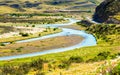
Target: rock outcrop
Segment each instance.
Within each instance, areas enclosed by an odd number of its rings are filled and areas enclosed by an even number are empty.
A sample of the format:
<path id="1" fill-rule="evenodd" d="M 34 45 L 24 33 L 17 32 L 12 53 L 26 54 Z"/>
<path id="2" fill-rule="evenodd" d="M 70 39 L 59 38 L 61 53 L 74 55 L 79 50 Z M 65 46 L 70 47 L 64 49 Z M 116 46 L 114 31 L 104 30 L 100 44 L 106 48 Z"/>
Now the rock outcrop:
<path id="1" fill-rule="evenodd" d="M 110 22 L 108 21 L 109 19 L 109 17 L 114 15 L 118 13 L 119 11 L 120 13 L 120 0 L 105 0 L 98 6 L 97 7 L 93 16 L 93 20 L 100 23 L 106 22 Z M 111 20 L 111 19 L 110 18 L 110 20 Z M 112 19 L 112 21 L 113 21 L 113 20 Z M 117 23 L 118 23 L 118 22 L 117 21 Z"/>

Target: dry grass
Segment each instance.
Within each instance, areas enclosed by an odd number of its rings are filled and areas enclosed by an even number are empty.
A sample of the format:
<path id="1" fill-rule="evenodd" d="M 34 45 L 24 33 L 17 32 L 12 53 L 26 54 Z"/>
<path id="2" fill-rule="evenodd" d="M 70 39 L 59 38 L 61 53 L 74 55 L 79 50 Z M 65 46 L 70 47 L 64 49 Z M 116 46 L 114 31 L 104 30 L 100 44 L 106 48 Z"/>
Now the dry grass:
<path id="1" fill-rule="evenodd" d="M 16 9 L 6 6 L 0 6 L 0 12 L 1 14 L 6 13 L 12 13 L 18 11 Z"/>
<path id="2" fill-rule="evenodd" d="M 49 34 L 53 34 L 56 33 L 63 31 L 60 29 L 55 30 L 52 28 L 49 29 L 51 30 L 47 30 L 47 32 L 42 31 L 44 32 L 38 32 L 34 34 L 28 34 L 30 35 L 26 37 L 20 36 L 16 35 L 18 36 L 16 36 L 5 38 L 0 38 L 0 42 L 14 42 L 18 40 L 23 40 L 27 39 L 34 38 L 47 35 Z M 40 36 L 38 35 L 41 34 Z"/>
<path id="3" fill-rule="evenodd" d="M 46 71 L 46 75 L 60 75 L 61 72 L 61 75 L 96 75 L 96 71 L 99 66 L 105 62 L 103 61 L 100 62 L 88 63 L 82 63 L 76 64 L 78 63 L 73 63 L 69 68 L 68 70 L 64 69 L 56 69 L 55 71 L 47 72 Z"/>
<path id="4" fill-rule="evenodd" d="M 116 18 L 118 20 L 120 20 L 120 13 L 117 14 L 113 17 Z"/>
<path id="5" fill-rule="evenodd" d="M 88 3 L 94 4 L 89 0 L 76 0 L 72 2 L 70 2 L 64 3 L 64 2 L 57 5 L 52 4 L 52 2 L 55 0 L 40 0 L 36 1 L 42 3 L 36 7 L 26 8 L 24 8 L 22 4 L 26 3 L 24 2 L 27 1 L 28 1 L 28 0 L 20 0 L 18 1 L 14 0 L 10 3 L 8 3 L 8 7 L 6 4 L 6 6 L 2 6 L 0 10 L 1 10 L 1 13 L 13 13 L 14 12 L 23 13 L 23 11 L 21 11 L 18 9 L 11 8 L 9 5 L 16 4 L 21 4 L 19 5 L 23 8 L 20 8 L 25 10 L 24 13 L 26 12 L 27 13 L 35 13 L 33 12 L 37 13 L 35 12 L 40 13 L 41 11 L 41 13 L 47 10 L 63 10 L 67 8 L 70 8 L 77 5 L 81 5 L 80 4 L 76 4 L 76 3 L 88 1 Z M 32 3 L 35 3 L 36 0 L 30 0 L 29 1 L 30 2 Z M 101 2 L 101 0 L 93 0 L 95 3 L 96 1 L 99 2 L 97 1 Z M 1 3 L 5 3 L 5 1 L 3 0 L 0 1 Z M 82 10 L 81 6 L 79 10 Z M 83 8 L 84 10 L 87 8 Z M 74 10 L 76 9 L 71 9 Z M 87 6 L 87 3 L 86 4 Z M 89 9 L 89 6 L 88 7 Z"/>

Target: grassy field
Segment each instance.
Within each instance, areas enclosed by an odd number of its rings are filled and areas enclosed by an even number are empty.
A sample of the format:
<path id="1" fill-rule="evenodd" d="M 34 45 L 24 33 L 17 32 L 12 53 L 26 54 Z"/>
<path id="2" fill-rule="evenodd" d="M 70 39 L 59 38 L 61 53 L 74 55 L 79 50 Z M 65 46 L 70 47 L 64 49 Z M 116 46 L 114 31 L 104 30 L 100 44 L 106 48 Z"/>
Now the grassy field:
<path id="1" fill-rule="evenodd" d="M 92 5 L 96 5 L 100 3 L 102 0 L 60 0 L 62 1 L 58 0 L 37 0 L 39 1 L 33 0 L 28 0 L 30 1 L 25 0 L 13 1 L 15 0 L 10 1 L 6 1 L 2 0 L 0 2 L 1 2 L 0 4 L 1 8 L 0 6 L 1 10 L 0 8 L 2 14 L 5 13 L 15 13 L 13 12 L 22 13 L 20 12 L 25 13 L 29 13 L 29 12 L 33 13 L 35 12 L 39 13 L 43 12 L 47 10 L 51 11 L 52 10 L 63 10 L 69 8 L 72 8 L 73 11 L 74 10 L 79 10 L 77 9 L 78 8 L 73 8 L 71 7 L 75 7 L 78 6 L 82 9 L 79 9 L 80 10 L 85 10 L 85 9 L 88 10 L 88 9 L 86 9 L 86 6 L 89 8 L 92 8 L 90 7 L 89 7 L 89 3 L 93 4 Z M 8 11 L 7 8 L 11 9 Z M 83 6 L 84 4 L 85 8 L 81 6 Z M 89 9 L 90 10 L 94 11 L 93 10 L 93 9 Z M 96 7 L 92 6 L 94 8 Z"/>
<path id="2" fill-rule="evenodd" d="M 6 13 L 12 13 L 18 11 L 16 9 L 6 6 L 0 6 L 0 12 L 1 14 Z"/>
<path id="3" fill-rule="evenodd" d="M 80 30 L 86 30 L 86 32 L 93 34 L 96 38 L 97 42 L 97 46 L 85 47 L 76 49 L 68 51 L 57 53 L 48 54 L 39 56 L 26 58 L 3 61 L 0 61 L 0 75 L 93 75 L 100 74 L 100 70 L 107 67 L 102 66 L 107 63 L 106 62 L 116 58 L 116 56 L 120 56 L 120 32 L 119 34 L 120 29 L 119 25 L 93 25 L 89 27 L 84 27 L 81 25 L 73 24 L 75 25 L 67 26 L 63 26 L 66 28 L 70 28 Z M 0 16 L 0 18 L 4 18 L 3 17 L 3 14 L 7 13 L 11 13 L 26 14 L 33 13 L 31 14 L 39 13 L 62 14 L 62 16 L 66 17 L 70 17 L 78 19 L 84 19 L 87 17 L 91 17 L 96 7 L 102 0 L 37 0 L 39 1 L 33 0 L 13 0 L 9 1 L 1 0 L 0 3 L 0 12 L 2 16 Z M 12 44 L 4 46 L 0 46 L 0 56 L 4 56 L 13 55 L 31 52 L 35 52 L 40 51 L 46 49 L 50 49 L 69 46 L 76 44 L 81 41 L 81 37 L 75 36 L 61 36 L 63 37 L 58 37 L 50 39 L 48 39 L 40 41 L 36 41 L 27 43 L 19 44 Z M 17 40 L 33 38 L 40 36 L 43 36 L 49 34 L 56 33 L 61 31 L 61 29 L 59 29 L 55 31 L 53 29 L 47 32 L 38 33 L 34 35 L 30 35 L 29 37 L 19 37 L 3 39 L 0 39 L 0 42 L 4 42 L 9 41 L 9 42 Z M 0 23 L 0 26 L 6 25 L 7 26 L 25 26 L 34 25 L 34 22 L 33 24 L 27 23 L 12 23 L 6 22 L 8 23 Z M 48 16 L 50 17 L 42 16 L 32 16 L 34 17 L 29 17 L 29 20 L 41 19 L 45 19 L 48 18 L 48 20 L 45 20 L 45 24 L 48 24 L 51 20 L 49 20 L 55 16 Z M 15 19 L 23 19 L 23 17 L 26 21 L 26 16 L 21 16 L 18 18 L 18 16 L 10 16 L 6 18 L 10 18 L 12 17 Z M 77 10 L 80 12 L 68 12 L 68 11 L 60 13 L 59 10 L 63 11 L 64 10 L 70 10 L 74 11 Z M 5 29 L 1 27 L 0 29 L 0 33 L 4 33 Z M 114 68 L 114 71 L 119 71 L 119 65 Z M 55 22 L 52 20 L 55 23 L 67 22 L 69 22 L 64 20 Z M 119 20 L 119 14 L 118 14 L 113 17 Z M 42 25 L 44 20 L 40 20 Z M 114 67 L 109 66 L 112 68 Z M 45 15 L 47 14 L 42 14 Z M 64 41 L 59 41 L 62 40 Z"/>
<path id="4" fill-rule="evenodd" d="M 112 38 L 117 40 L 115 40 L 116 42 L 116 43 L 113 44 L 115 45 L 110 45 L 110 44 L 104 41 L 100 40 L 97 42 L 100 43 L 96 46 L 90 47 L 86 47 L 82 48 L 69 51 L 65 52 L 51 54 L 43 55 L 39 57 L 40 56 L 35 57 L 20 59 L 19 59 L 8 61 L 9 63 L 8 64 L 16 62 L 20 63 L 23 62 L 28 62 L 32 60 L 34 58 L 35 59 L 40 58 L 48 60 L 60 60 L 58 61 L 62 60 L 66 60 L 70 58 L 72 56 L 79 56 L 83 57 L 85 61 L 96 56 L 98 53 L 106 51 L 104 52 L 107 52 L 108 51 L 112 53 L 112 54 L 120 52 L 119 47 L 119 42 L 117 42 L 118 41 L 120 40 L 116 38 L 118 37 L 116 37 Z M 8 62 L 6 61 L 2 61 L 1 64 L 5 62 Z M 119 37 L 120 37 L 119 35 L 118 38 Z M 24 61 L 25 60 L 27 61 Z"/>
<path id="5" fill-rule="evenodd" d="M 32 68 L 29 70 L 28 75 L 30 74 L 34 74 L 38 73 L 38 71 L 40 71 L 40 73 L 44 73 L 46 75 L 60 74 L 65 75 L 78 75 L 83 74 L 92 75 L 97 74 L 97 68 L 98 68 L 108 60 L 111 58 L 112 58 L 112 59 L 116 57 L 116 55 L 119 55 L 120 51 L 120 43 L 118 42 L 120 37 L 120 35 L 118 33 L 112 34 L 112 32 L 115 32 L 113 31 L 112 30 L 110 34 L 107 33 L 106 37 L 110 39 L 110 40 L 107 41 L 101 37 L 99 39 L 97 38 L 98 45 L 96 46 L 80 48 L 69 51 L 58 53 L 49 54 L 40 56 L 27 58 L 11 60 L 5 61 L 1 61 L 0 64 L 1 66 L 6 65 L 17 65 L 17 66 L 23 63 L 31 63 L 35 60 L 39 60 L 40 59 L 44 60 L 43 66 L 42 69 L 43 70 L 38 70 L 36 71 L 32 70 Z M 111 44 L 111 39 L 112 40 L 115 40 L 113 41 L 112 42 Z M 79 27 L 78 25 L 77 29 Z M 90 30 L 92 28 L 91 26 Z M 82 28 L 85 29 L 87 28 Z M 84 68 L 83 66 L 84 64 Z M 99 72 L 98 73 L 99 75 Z"/>
<path id="6" fill-rule="evenodd" d="M 5 38 L 0 38 L 0 42 L 14 42 L 18 40 L 21 40 L 33 38 L 44 36 L 50 34 L 52 34 L 57 33 L 62 31 L 62 30 L 58 28 L 54 30 L 54 28 L 49 28 L 51 29 L 48 29 L 45 31 L 38 33 L 32 34 L 28 34 L 30 35 L 26 37 L 20 36 L 14 36 L 14 39 L 13 37 Z"/>
<path id="7" fill-rule="evenodd" d="M 43 67 L 46 69 L 44 70 L 45 69 L 41 70 L 46 73 L 44 74 L 47 75 L 60 74 L 60 73 L 64 75 L 72 75 L 77 74 L 75 75 L 83 74 L 94 75 L 96 73 L 96 69 L 102 64 L 104 64 L 104 61 L 92 62 L 86 63 L 84 63 L 90 59 L 94 58 L 95 57 L 100 53 L 105 52 L 109 52 L 112 54 L 110 55 L 118 54 L 116 53 L 120 52 L 119 50 L 119 46 L 110 46 L 112 45 L 107 46 L 104 44 L 102 45 L 100 45 L 92 47 L 88 47 L 77 49 L 70 51 L 60 53 L 50 54 L 45 55 L 41 56 L 28 58 L 20 59 L 5 61 L 0 62 L 1 64 L 0 63 L 1 67 L 3 65 L 9 64 L 8 65 L 12 64 L 10 65 L 17 65 L 23 63 L 29 63 L 40 58 L 46 61 L 47 61 L 45 65 L 47 66 Z M 70 57 L 74 57 L 72 56 L 81 57 L 85 60 L 84 61 L 83 63 L 74 63 L 67 69 L 59 69 L 57 66 L 70 59 Z M 30 71 L 29 74 L 34 73 L 35 75 L 36 71 Z M 49 68 L 48 64 L 50 64 L 53 66 Z M 51 70 L 50 72 L 48 71 Z M 84 68 L 83 66 L 84 64 Z"/>

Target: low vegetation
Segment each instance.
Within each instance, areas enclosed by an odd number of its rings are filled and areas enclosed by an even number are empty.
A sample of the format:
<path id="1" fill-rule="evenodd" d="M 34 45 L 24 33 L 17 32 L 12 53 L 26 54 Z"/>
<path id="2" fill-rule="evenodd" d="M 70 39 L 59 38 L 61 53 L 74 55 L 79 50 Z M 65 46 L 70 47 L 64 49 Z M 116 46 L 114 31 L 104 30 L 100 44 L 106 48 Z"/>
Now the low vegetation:
<path id="1" fill-rule="evenodd" d="M 55 12 L 57 12 L 53 10 L 63 10 L 64 7 L 64 9 L 73 7 L 77 5 L 78 6 L 83 4 L 79 4 L 82 2 L 86 1 L 86 3 L 84 3 L 85 5 L 86 6 L 89 8 L 89 4 L 96 5 L 94 4 L 99 4 L 97 3 L 102 1 L 100 0 L 76 0 L 78 1 L 72 0 L 42 0 L 38 1 L 34 0 L 25 1 L 27 0 L 12 1 L 7 1 L 1 0 L 0 2 L 0 6 L 2 7 L 0 7 L 2 11 L 0 13 L 14 13 L 12 12 L 17 13 L 15 12 L 20 13 L 31 13 L 29 12 L 34 13 L 42 13 L 40 12 L 44 13 L 47 9 L 48 13 L 50 11 Z M 83 6 L 83 9 L 79 9 L 80 11 L 84 9 L 85 11 L 86 7 L 85 8 Z M 94 6 L 93 8 L 95 8 Z M 74 10 L 73 8 L 72 10 Z M 76 11 L 76 8 L 75 9 Z"/>
<path id="2" fill-rule="evenodd" d="M 110 63 L 106 63 L 106 61 L 115 60 L 118 55 L 119 57 L 120 53 L 120 27 L 119 25 L 111 24 L 98 24 L 100 25 L 93 24 L 86 20 L 85 21 L 86 16 L 89 17 L 93 15 L 94 9 L 102 0 L 37 0 L 39 1 L 33 0 L 28 0 L 30 1 L 22 0 L 8 0 L 0 0 L 0 34 L 15 31 L 14 26 L 20 26 L 31 27 L 35 28 L 37 23 L 38 24 L 48 24 L 55 23 L 53 24 L 61 23 L 65 23 L 69 21 L 62 18 L 63 17 L 68 17 L 80 19 L 83 18 L 82 22 L 77 22 L 77 24 L 68 27 L 75 29 L 81 30 L 85 30 L 88 33 L 92 34 L 96 37 L 97 45 L 95 46 L 79 48 L 65 52 L 48 54 L 39 56 L 26 58 L 3 61 L 0 61 L 0 75 L 86 75 L 94 75 L 102 73 L 103 75 L 107 74 L 108 75 L 115 75 L 120 74 L 120 63 L 117 62 L 112 65 L 107 65 Z M 63 41 L 57 37 L 57 41 L 55 38 L 46 40 L 32 42 L 30 43 L 16 44 L 16 41 L 21 40 L 39 37 L 50 34 L 61 32 L 61 29 L 57 28 L 52 28 L 48 27 L 43 32 L 39 33 L 32 34 L 28 33 L 20 32 L 19 36 L 7 38 L 0 38 L 0 57 L 9 55 L 22 54 L 30 52 L 37 52 L 39 48 L 41 50 L 49 49 L 61 46 L 64 47 L 69 46 L 65 44 L 70 44 L 74 43 L 75 44 L 72 40 L 72 43 L 68 42 L 69 38 L 67 40 Z M 96 9 L 94 16 L 94 20 L 98 21 L 99 22 L 105 22 L 112 15 L 116 14 L 110 21 L 116 21 L 117 18 L 118 22 L 120 20 L 119 13 L 117 15 L 117 13 L 119 10 L 119 4 L 120 4 L 119 0 L 104 0 L 107 2 L 102 4 Z M 4 42 L 10 42 L 9 46 L 3 43 Z M 79 42 L 76 37 L 74 40 L 75 41 Z M 35 47 L 36 49 L 32 48 Z M 65 42 L 67 41 L 68 43 Z"/>
<path id="3" fill-rule="evenodd" d="M 0 34 L 6 33 L 10 32 L 15 31 L 15 28 L 11 26 L 0 26 Z"/>
<path id="4" fill-rule="evenodd" d="M 113 59 L 117 57 L 115 56 L 118 56 L 120 52 L 119 49 L 119 45 L 120 43 L 117 41 L 120 41 L 119 38 L 120 38 L 119 27 L 118 25 L 108 25 L 102 24 L 104 25 L 100 24 L 102 25 L 93 25 L 89 27 L 86 28 L 87 32 L 91 33 L 95 35 L 96 38 L 97 36 L 98 45 L 96 46 L 90 47 L 86 47 L 78 49 L 77 49 L 70 51 L 60 53 L 50 54 L 45 55 L 38 57 L 40 56 L 35 57 L 20 59 L 13 60 L 9 61 L 4 61 L 0 62 L 2 64 L 0 64 L 1 66 L 5 65 L 18 66 L 19 68 L 20 64 L 19 66 L 20 62 L 22 64 L 27 63 L 31 63 L 34 61 L 32 60 L 37 60 L 42 59 L 44 62 L 45 60 L 44 65 L 46 64 L 46 66 L 44 66 L 41 70 L 37 69 L 38 70 L 33 70 L 27 69 L 29 70 L 28 74 L 30 74 L 30 72 L 36 72 L 33 74 L 37 74 L 37 72 L 45 72 L 42 74 L 46 74 L 55 73 L 51 71 L 54 71 L 58 69 L 60 70 L 54 74 L 63 74 L 68 73 L 65 71 L 68 70 L 66 71 L 72 70 L 72 68 L 75 68 L 73 67 L 71 68 L 72 64 L 73 65 L 85 63 L 86 64 L 88 63 L 89 65 L 92 61 L 92 63 L 96 62 L 100 62 L 106 60 L 110 58 Z M 87 69 L 83 69 L 87 72 L 90 73 L 91 69 L 89 72 Z M 1 67 L 1 70 L 5 68 L 6 67 Z M 75 72 L 72 72 L 72 74 L 75 74 Z M 110 39 L 108 40 L 106 42 L 106 39 Z M 117 37 L 112 37 L 115 36 L 116 36 L 117 34 Z M 112 43 L 111 45 L 111 41 L 112 39 Z M 11 73 L 7 72 L 5 73 L 9 73 L 9 74 Z M 100 31 L 102 32 L 97 32 Z M 98 66 L 93 66 L 96 67 Z M 99 39 L 98 37 L 99 35 Z M 31 66 L 30 68 L 32 68 Z M 64 70 L 65 68 L 66 70 Z M 48 72 L 49 70 L 50 72 Z M 92 30 L 93 29 L 95 30 Z M 46 68 L 48 69 L 45 69 Z M 61 71 L 63 72 L 60 72 Z M 14 73 L 15 75 L 15 72 Z"/>
<path id="5" fill-rule="evenodd" d="M 119 13 L 115 15 L 114 14 L 114 18 L 120 21 L 120 13 Z"/>
<path id="6" fill-rule="evenodd" d="M 0 15 L 0 22 L 5 23 L 9 22 L 14 23 L 23 23 L 36 24 L 49 24 L 60 23 L 64 23 L 69 21 L 64 19 L 61 17 L 61 18 L 58 16 L 64 16 L 61 14 L 38 14 L 34 13 L 30 14 L 29 13 L 27 14 L 23 14 L 17 13 L 19 14 L 14 13 L 12 14 L 6 14 Z"/>
<path id="7" fill-rule="evenodd" d="M 33 34 L 27 33 L 21 33 L 21 32 L 18 34 L 22 36 L 14 36 L 14 40 L 13 37 L 5 38 L 0 38 L 0 41 L 1 43 L 6 42 L 14 42 L 19 40 L 23 40 L 33 38 L 44 36 L 50 34 L 52 34 L 57 33 L 63 31 L 61 29 L 57 28 L 48 28 L 50 27 L 46 28 L 46 30 L 45 31 Z"/>
<path id="8" fill-rule="evenodd" d="M 120 73 L 120 63 L 118 63 L 117 66 L 114 67 L 110 74 L 117 75 L 119 75 Z"/>
<path id="9" fill-rule="evenodd" d="M 24 43 L 14 43 L 14 42 L 8 45 L 4 45 L 2 42 L 0 50 L 0 56 L 9 56 L 22 54 L 26 54 L 35 52 L 39 52 L 52 49 L 61 48 L 72 46 L 77 44 L 81 42 L 82 40 L 83 42 L 83 38 L 81 36 L 75 35 L 71 35 L 69 36 L 59 36 L 51 38 L 40 40 L 33 41 Z M 59 44 L 58 42 L 59 40 Z"/>

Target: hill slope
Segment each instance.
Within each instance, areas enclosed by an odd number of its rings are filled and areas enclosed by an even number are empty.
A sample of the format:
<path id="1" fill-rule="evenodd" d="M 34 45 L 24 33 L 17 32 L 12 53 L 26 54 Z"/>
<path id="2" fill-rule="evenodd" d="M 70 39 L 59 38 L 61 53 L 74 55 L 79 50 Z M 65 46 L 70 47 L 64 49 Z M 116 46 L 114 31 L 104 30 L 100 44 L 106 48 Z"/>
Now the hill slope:
<path id="1" fill-rule="evenodd" d="M 109 18 L 114 15 L 120 12 L 120 0 L 103 0 L 105 1 L 101 3 L 96 9 L 95 13 L 93 17 L 94 20 L 101 23 L 106 22 L 108 21 L 109 23 L 108 18 Z M 111 18 L 110 20 L 112 21 Z M 118 23 L 120 23 L 119 21 Z"/>
<path id="2" fill-rule="evenodd" d="M 83 10 L 87 11 L 86 10 L 88 11 L 93 10 L 93 7 L 94 9 L 97 5 L 98 4 L 102 1 L 100 0 L 0 0 L 0 6 L 4 7 L 8 6 L 7 7 L 14 9 L 12 8 L 17 9 L 12 11 L 15 12 L 39 12 L 49 10 L 78 10 L 83 11 Z M 7 9 L 5 8 L 4 8 L 5 10 Z M 2 12 L 5 13 L 7 12 Z M 0 10 L 1 12 L 1 8 Z"/>

